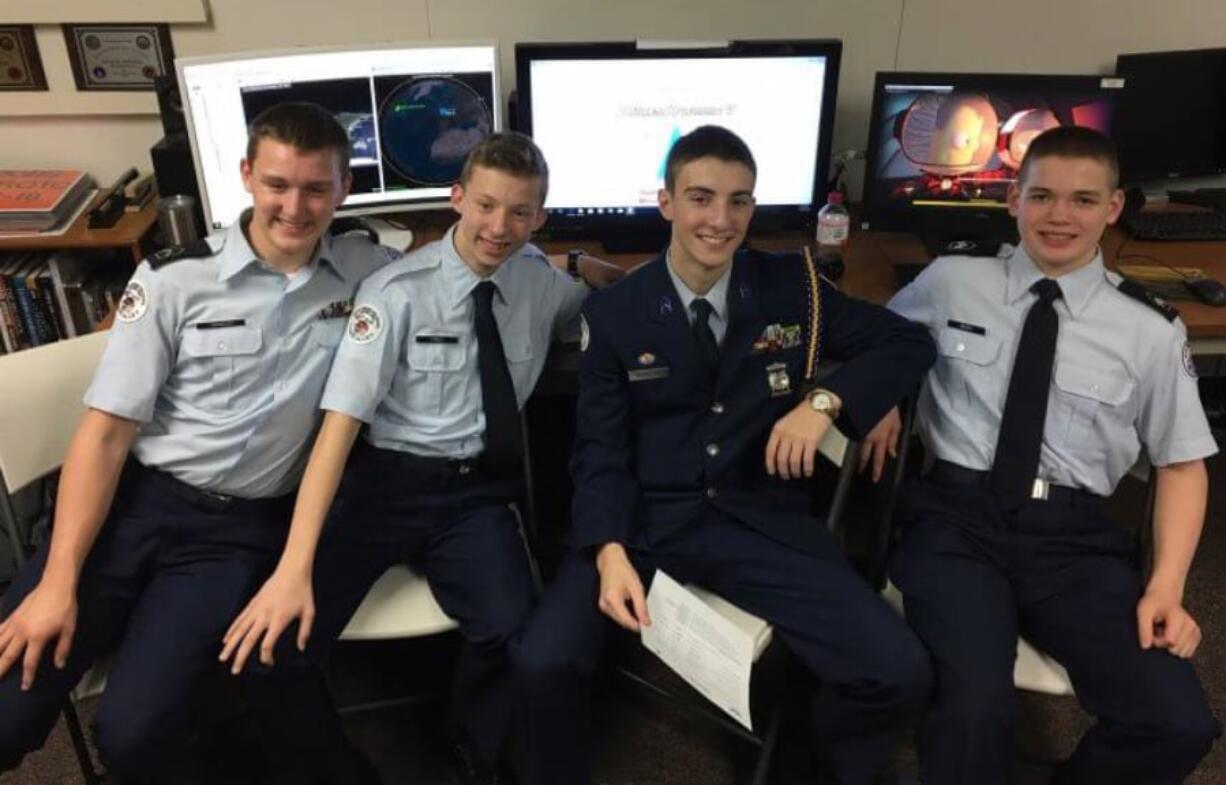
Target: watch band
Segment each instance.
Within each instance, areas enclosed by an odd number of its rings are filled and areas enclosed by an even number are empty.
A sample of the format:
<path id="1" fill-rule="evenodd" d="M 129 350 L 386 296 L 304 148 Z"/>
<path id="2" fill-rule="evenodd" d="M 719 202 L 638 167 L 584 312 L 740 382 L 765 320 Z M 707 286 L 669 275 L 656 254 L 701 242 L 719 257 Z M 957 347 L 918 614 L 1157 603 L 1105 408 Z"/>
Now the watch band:
<path id="1" fill-rule="evenodd" d="M 567 251 L 567 260 L 566 271 L 571 277 L 577 280 L 581 279 L 581 275 L 578 266 L 579 258 L 586 252 L 581 249 L 572 249 Z"/>

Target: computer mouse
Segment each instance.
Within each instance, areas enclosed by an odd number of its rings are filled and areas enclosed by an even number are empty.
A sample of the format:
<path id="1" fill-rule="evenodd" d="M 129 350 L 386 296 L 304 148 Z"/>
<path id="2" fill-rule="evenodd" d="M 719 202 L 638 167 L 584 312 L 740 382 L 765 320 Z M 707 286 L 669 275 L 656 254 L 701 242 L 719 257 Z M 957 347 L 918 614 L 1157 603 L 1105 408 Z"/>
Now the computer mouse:
<path id="1" fill-rule="evenodd" d="M 1197 278 L 1195 279 L 1185 279 L 1184 283 L 1197 299 L 1208 305 L 1219 307 L 1226 307 L 1226 285 L 1212 278 Z"/>

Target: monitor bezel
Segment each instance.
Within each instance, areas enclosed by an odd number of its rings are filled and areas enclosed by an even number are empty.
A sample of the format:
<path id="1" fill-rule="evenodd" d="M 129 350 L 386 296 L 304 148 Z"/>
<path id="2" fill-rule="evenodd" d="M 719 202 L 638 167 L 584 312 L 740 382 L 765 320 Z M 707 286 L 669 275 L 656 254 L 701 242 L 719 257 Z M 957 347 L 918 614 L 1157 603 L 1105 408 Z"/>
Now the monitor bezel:
<path id="1" fill-rule="evenodd" d="M 919 205 L 892 206 L 874 203 L 871 199 L 876 190 L 870 187 L 878 165 L 882 131 L 883 96 L 885 85 L 915 85 L 951 84 L 986 89 L 1033 89 L 1036 81 L 1055 89 L 1094 91 L 1115 90 L 1122 92 L 1123 82 L 1110 75 L 1043 74 L 968 72 L 877 71 L 874 81 L 868 140 L 862 186 L 862 228 L 875 230 L 920 232 L 930 228 L 944 228 L 948 224 L 964 224 L 969 232 L 981 227 L 986 230 L 1008 233 L 1012 231 L 1013 220 L 1006 205 L 956 208 Z M 1114 130 L 1115 120 L 1113 111 L 1112 126 Z"/>
<path id="2" fill-rule="evenodd" d="M 185 122 L 206 228 L 213 225 L 212 209 L 201 163 L 192 104 L 184 77 L 184 69 L 189 67 L 241 61 L 328 54 L 396 50 L 449 49 L 488 47 L 492 50 L 493 60 L 491 94 L 494 120 L 493 133 L 503 130 L 505 123 L 501 82 L 501 55 L 498 42 L 492 39 L 386 42 L 332 46 L 309 46 L 247 51 L 180 58 L 175 59 L 176 78 L 181 94 Z M 342 203 L 335 212 L 335 217 L 370 215 L 429 210 L 450 209 L 449 196 L 431 197 L 416 199 L 400 199 L 361 204 Z M 239 161 L 234 161 L 235 175 L 239 174 Z"/>
<path id="3" fill-rule="evenodd" d="M 515 45 L 516 82 L 516 130 L 532 136 L 532 100 L 531 63 L 540 60 L 597 60 L 706 58 L 715 59 L 761 57 L 824 57 L 826 61 L 815 165 L 816 171 L 810 205 L 791 205 L 757 206 L 750 232 L 789 230 L 813 228 L 816 212 L 826 201 L 843 44 L 840 39 L 764 39 L 703 42 L 598 41 L 580 42 L 520 42 Z M 543 231 L 553 236 L 607 237 L 621 231 L 663 234 L 667 232 L 667 224 L 657 210 L 641 210 L 632 215 L 621 214 L 574 216 L 551 212 Z M 579 117 L 576 128 L 581 133 L 582 121 Z"/>

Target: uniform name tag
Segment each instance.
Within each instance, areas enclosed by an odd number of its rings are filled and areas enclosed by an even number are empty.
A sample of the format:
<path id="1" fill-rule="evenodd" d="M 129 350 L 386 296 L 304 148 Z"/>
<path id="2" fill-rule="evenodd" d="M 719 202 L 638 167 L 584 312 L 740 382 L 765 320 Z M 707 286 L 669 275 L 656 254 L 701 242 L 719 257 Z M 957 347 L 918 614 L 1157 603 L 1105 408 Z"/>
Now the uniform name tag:
<path id="1" fill-rule="evenodd" d="M 199 330 L 217 329 L 230 327 L 245 326 L 247 320 L 243 319 L 231 319 L 227 320 L 223 320 L 207 322 L 199 322 L 195 324 L 195 328 Z"/>
<path id="2" fill-rule="evenodd" d="M 979 326 L 955 320 L 947 320 L 948 327 L 978 335 L 986 335 L 986 328 Z"/>
<path id="3" fill-rule="evenodd" d="M 668 377 L 670 374 L 670 367 L 653 367 L 655 368 L 637 369 L 628 371 L 628 378 L 630 382 L 635 382 L 659 379 Z"/>
<path id="4" fill-rule="evenodd" d="M 456 335 L 417 335 L 414 339 L 416 343 L 423 344 L 457 344 L 460 338 Z"/>

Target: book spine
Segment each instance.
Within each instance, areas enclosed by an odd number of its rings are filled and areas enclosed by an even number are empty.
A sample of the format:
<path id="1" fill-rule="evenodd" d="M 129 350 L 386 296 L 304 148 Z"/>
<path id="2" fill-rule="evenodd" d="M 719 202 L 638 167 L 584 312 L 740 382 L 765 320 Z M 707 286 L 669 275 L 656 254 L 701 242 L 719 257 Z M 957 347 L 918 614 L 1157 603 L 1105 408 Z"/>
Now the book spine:
<path id="1" fill-rule="evenodd" d="M 21 322 L 30 346 L 37 346 L 41 344 L 34 315 L 34 308 L 33 299 L 26 287 L 24 278 L 19 274 L 9 275 L 9 284 L 13 291 Z"/>
<path id="2" fill-rule="evenodd" d="M 37 277 L 40 310 L 45 313 L 50 328 L 55 336 L 54 340 L 59 340 L 68 337 L 68 333 L 63 314 L 57 301 L 48 269 L 44 266 Z"/>
<path id="3" fill-rule="evenodd" d="M 39 346 L 57 341 L 58 335 L 51 316 L 46 309 L 38 278 L 40 267 L 36 264 L 32 269 L 28 269 L 25 280 L 26 289 L 30 297 L 30 310 L 39 340 Z"/>
<path id="4" fill-rule="evenodd" d="M 60 317 L 63 336 L 71 338 L 80 334 L 77 328 L 77 324 L 69 302 L 67 287 L 61 267 L 62 263 L 56 254 L 48 261 L 49 281 L 50 287 L 53 293 L 57 311 Z"/>

